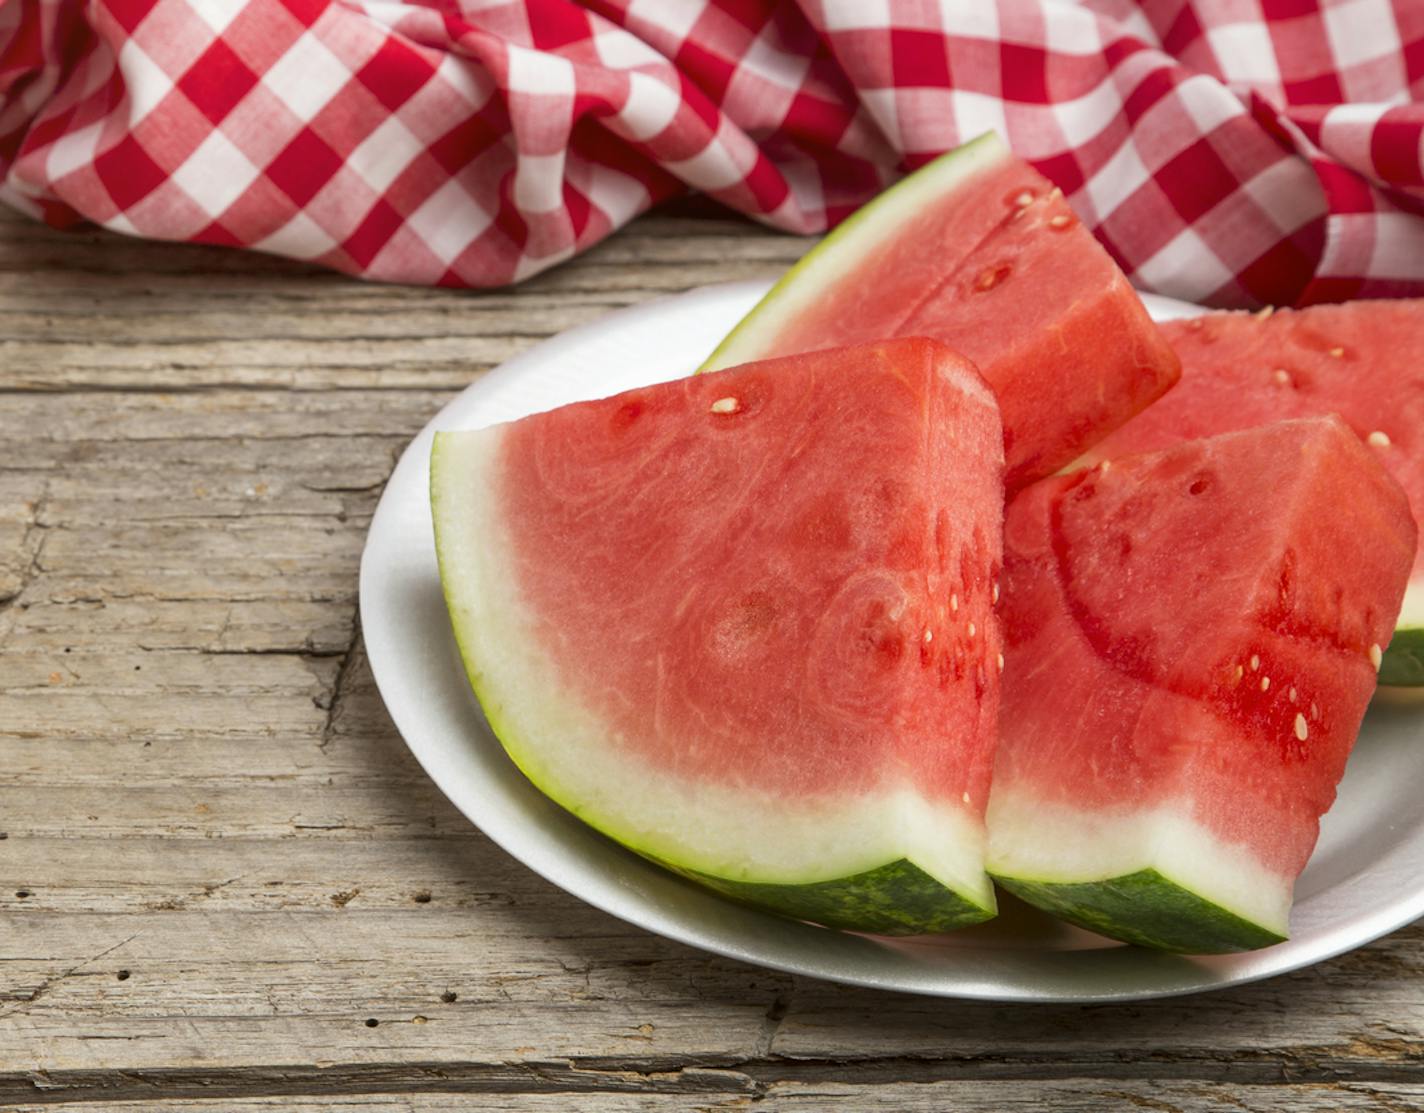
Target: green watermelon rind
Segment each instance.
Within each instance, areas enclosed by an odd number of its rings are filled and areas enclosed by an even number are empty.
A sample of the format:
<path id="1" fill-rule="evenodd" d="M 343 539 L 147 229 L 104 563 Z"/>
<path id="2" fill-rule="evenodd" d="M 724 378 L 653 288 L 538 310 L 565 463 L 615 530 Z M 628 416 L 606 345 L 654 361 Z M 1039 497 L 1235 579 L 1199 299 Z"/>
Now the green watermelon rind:
<path id="1" fill-rule="evenodd" d="M 846 930 L 889 935 L 936 934 L 992 919 L 998 912 L 993 890 L 986 875 L 981 895 L 943 884 L 905 858 L 898 858 L 843 876 L 799 883 L 750 881 L 687 868 L 671 861 L 667 851 L 622 833 L 604 817 L 594 817 L 545 791 L 534 749 L 504 720 L 500 703 L 489 690 L 472 641 L 455 618 L 460 608 L 444 547 L 439 542 L 442 520 L 439 478 L 442 468 L 442 449 L 450 443 L 444 434 L 436 434 L 431 452 L 430 496 L 442 593 L 452 620 L 452 630 L 467 679 L 491 729 L 511 761 L 542 795 L 595 831 L 657 865 L 737 901 L 796 920 L 806 920 Z"/>
<path id="2" fill-rule="evenodd" d="M 776 329 L 798 311 L 800 304 L 813 302 L 823 284 L 808 275 L 812 270 L 823 270 L 833 280 L 852 272 L 861 257 L 895 235 L 897 225 L 921 212 L 925 204 L 945 198 L 962 181 L 1008 156 L 1008 149 L 996 133 L 988 132 L 936 158 L 886 189 L 847 218 L 790 268 L 718 345 L 697 372 L 717 370 L 764 356 L 763 332 Z"/>
<path id="3" fill-rule="evenodd" d="M 998 912 L 992 900 L 987 907 L 947 888 L 908 860 L 902 858 L 871 870 L 828 881 L 805 884 L 773 884 L 738 881 L 685 869 L 658 859 L 659 864 L 735 900 L 785 916 L 845 930 L 882 935 L 908 935 L 945 933 L 990 920 Z"/>
<path id="4" fill-rule="evenodd" d="M 1067 922 L 1114 939 L 1162 951 L 1186 954 L 1219 954 L 1254 950 L 1286 941 L 1286 936 L 1245 918 L 1166 877 L 1156 869 L 1150 868 L 1096 881 L 1048 881 L 991 874 L 998 885 L 1028 903 Z"/>
<path id="5" fill-rule="evenodd" d="M 1382 686 L 1412 688 L 1424 687 L 1424 581 L 1415 580 L 1408 590 L 1389 645 L 1384 651 L 1379 671 L 1378 682 Z"/>

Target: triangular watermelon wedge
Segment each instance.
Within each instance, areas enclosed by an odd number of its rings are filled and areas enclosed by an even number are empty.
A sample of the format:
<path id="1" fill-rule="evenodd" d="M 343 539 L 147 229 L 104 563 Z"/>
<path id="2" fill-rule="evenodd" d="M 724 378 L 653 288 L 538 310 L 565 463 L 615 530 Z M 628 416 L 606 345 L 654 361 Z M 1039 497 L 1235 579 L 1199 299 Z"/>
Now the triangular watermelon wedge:
<path id="1" fill-rule="evenodd" d="M 1039 482 L 1018 496 L 1007 510 L 1003 599 L 1007 664 L 989 817 L 991 874 L 1010 891 L 1071 921 L 1118 938 L 1168 950 L 1202 953 L 1261 947 L 1286 937 L 1293 882 L 1307 861 L 1356 736 L 1413 562 L 1416 533 L 1405 496 L 1363 443 L 1336 417 L 1291 421 L 1190 442 Z"/>
<path id="2" fill-rule="evenodd" d="M 457 641 L 486 716 L 514 761 L 545 794 L 617 841 L 718 890 L 789 915 L 836 927 L 887 933 L 940 931 L 989 918 L 996 907 L 983 866 L 983 817 L 995 736 L 1001 644 L 993 608 L 1003 534 L 1001 428 L 993 396 L 969 363 L 931 340 L 905 340 L 759 363 L 580 403 L 484 430 L 438 434 L 432 456 L 432 504 L 442 579 Z"/>
<path id="3" fill-rule="evenodd" d="M 1062 466 L 1162 395 L 1178 378 L 1178 362 L 1116 264 L 1076 218 L 1059 191 L 989 133 L 939 158 L 899 182 L 851 216 L 797 263 L 733 330 L 704 365 L 711 370 L 751 360 L 893 337 L 920 335 L 941 340 L 974 362 L 999 399 L 1005 432 L 1006 484 L 1011 491 Z"/>
<path id="4" fill-rule="evenodd" d="M 1186 440 L 1286 419 L 1337 413 L 1362 438 L 1408 494 L 1417 521 L 1424 521 L 1424 300 L 1380 300 L 1258 313 L 1220 312 L 1164 323 L 1161 330 L 1183 361 L 1180 384 L 1088 454 L 1087 463 L 1165 447 Z M 1417 552 L 1410 587 L 1379 673 L 1381 685 L 1424 686 L 1424 553 Z"/>

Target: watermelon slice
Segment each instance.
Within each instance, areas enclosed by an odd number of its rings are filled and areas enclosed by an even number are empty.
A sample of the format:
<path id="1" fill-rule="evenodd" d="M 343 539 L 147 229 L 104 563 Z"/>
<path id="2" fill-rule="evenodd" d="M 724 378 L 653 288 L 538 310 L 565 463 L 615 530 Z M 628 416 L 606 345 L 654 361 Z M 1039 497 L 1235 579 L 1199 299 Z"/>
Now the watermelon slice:
<path id="1" fill-rule="evenodd" d="M 763 358 L 900 336 L 924 335 L 941 340 L 974 361 L 998 397 L 1005 431 L 1006 483 L 1011 490 L 1061 467 L 1161 395 L 1178 377 L 1178 363 L 1117 266 L 1084 228 L 1052 184 L 1015 157 L 992 132 L 931 162 L 859 210 L 793 267 L 732 332 L 704 365 L 707 370 Z"/>
<path id="2" fill-rule="evenodd" d="M 1182 360 L 1181 384 L 1089 454 L 1088 462 L 1164 447 L 1184 440 L 1294 417 L 1338 413 L 1373 450 L 1409 496 L 1416 520 L 1424 521 L 1424 301 L 1361 301 L 1256 315 L 1224 311 L 1161 326 Z M 1424 554 L 1418 552 L 1399 622 L 1380 671 L 1381 684 L 1424 686 Z"/>
<path id="3" fill-rule="evenodd" d="M 821 924 L 882 933 L 937 932 L 991 917 L 996 905 L 983 865 L 983 821 L 995 735 L 1001 644 L 993 608 L 1002 536 L 1002 434 L 994 399 L 970 363 L 933 341 L 912 339 L 764 362 L 565 407 L 480 431 L 439 434 L 432 454 L 432 500 L 441 573 L 456 637 L 475 691 L 509 754 L 536 786 L 586 822 L 634 850 L 738 898 Z"/>
<path id="4" fill-rule="evenodd" d="M 1257 948 L 1285 938 L 1294 880 L 1307 862 L 1375 684 L 1375 671 L 1408 578 L 1417 536 L 1405 496 L 1364 445 L 1337 417 L 1287 422 L 1184 444 L 1043 481 L 1018 496 L 1006 514 L 1003 618 L 1008 660 L 1002 696 L 1001 737 L 989 810 L 990 871 L 1009 891 L 1070 921 L 1123 940 L 1175 951 L 1205 953 Z"/>

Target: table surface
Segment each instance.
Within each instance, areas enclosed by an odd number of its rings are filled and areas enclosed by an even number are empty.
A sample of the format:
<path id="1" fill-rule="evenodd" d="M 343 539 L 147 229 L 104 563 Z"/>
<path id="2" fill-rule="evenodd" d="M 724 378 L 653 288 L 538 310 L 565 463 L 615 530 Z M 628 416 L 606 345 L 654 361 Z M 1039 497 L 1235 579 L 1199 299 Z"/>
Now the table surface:
<path id="1" fill-rule="evenodd" d="M 1424 930 L 1418 925 L 1321 966 L 1237 990 L 1149 1004 L 1084 1007 L 969 1004 L 840 987 L 721 960 L 648 934 L 579 903 L 504 855 L 456 812 L 415 765 L 385 713 L 362 649 L 356 600 L 358 559 L 376 500 L 401 448 L 444 402 L 482 372 L 546 336 L 625 304 L 715 281 L 776 275 L 808 242 L 691 210 L 646 217 L 580 259 L 513 290 L 470 293 L 369 285 L 264 256 L 50 230 L 0 215 L 0 1107 L 21 1110 L 76 1101 L 118 1110 L 673 1110 L 1204 1109 L 1396 1111 L 1424 1107 Z"/>

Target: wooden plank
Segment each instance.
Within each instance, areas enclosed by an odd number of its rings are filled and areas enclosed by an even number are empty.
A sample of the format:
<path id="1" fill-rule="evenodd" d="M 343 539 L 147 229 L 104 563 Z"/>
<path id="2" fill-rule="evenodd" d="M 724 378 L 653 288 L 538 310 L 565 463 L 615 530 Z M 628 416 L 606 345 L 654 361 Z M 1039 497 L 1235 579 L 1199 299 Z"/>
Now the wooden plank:
<path id="1" fill-rule="evenodd" d="M 1251 1086 L 1206 1083 L 1069 1081 L 1048 1083 L 939 1081 L 925 1084 L 861 1085 L 852 1081 L 812 1083 L 786 1082 L 759 1083 L 724 1071 L 682 1071 L 675 1079 L 691 1093 L 669 1090 L 667 1074 L 640 1076 L 628 1072 L 606 1079 L 610 1089 L 575 1088 L 572 1083 L 585 1080 L 534 1075 L 505 1083 L 510 1088 L 501 1093 L 473 1082 L 460 1089 L 449 1080 L 433 1082 L 430 1092 L 331 1094 L 313 1099 L 309 1088 L 301 1096 L 217 1097 L 205 1089 L 183 1098 L 104 1102 L 112 1113 L 251 1113 L 280 1109 L 290 1113 L 443 1113 L 467 1110 L 565 1113 L 573 1107 L 593 1113 L 727 1113 L 755 1108 L 788 1111 L 840 1108 L 873 1113 L 993 1113 L 1057 1111 L 1061 1113 L 1099 1113 L 1111 1109 L 1143 1109 L 1171 1113 L 1244 1109 L 1258 1113 L 1402 1113 L 1424 1105 L 1424 1088 L 1410 1085 L 1345 1083 Z M 11 1106 L 12 1113 L 38 1113 L 54 1108 L 46 1103 Z M 616 1085 L 659 1091 L 651 1093 L 616 1092 Z M 274 1090 L 298 1082 L 275 1077 L 269 1082 Z M 246 1078 L 232 1088 L 247 1093 Z M 560 1082 L 569 1088 L 547 1093 Z M 164 1089 L 184 1089 L 180 1082 Z"/>
<path id="2" fill-rule="evenodd" d="M 227 1071 L 266 1064 L 377 1063 L 425 1072 L 434 1063 L 499 1064 L 566 1059 L 591 1068 L 636 1062 L 658 1070 L 692 1063 L 794 1078 L 832 1076 L 847 1069 L 926 1082 L 945 1073 L 977 1078 L 1166 1077 L 1258 1083 L 1274 1080 L 1422 1081 L 1424 1007 L 1418 998 L 1420 930 L 1413 929 L 1365 951 L 1266 984 L 1179 1001 L 1096 1007 L 1019 1007 L 896 996 L 793 978 L 709 956 L 630 928 L 533 881 L 506 885 L 477 848 L 435 841 L 411 878 L 380 874 L 388 853 L 381 841 L 341 843 L 341 862 L 322 883 L 318 862 L 303 844 L 245 851 L 253 873 L 221 876 L 172 864 L 197 853 L 170 842 L 150 853 L 153 872 L 178 875 L 152 889 L 143 912 L 129 893 L 114 913 L 44 911 L 9 891 L 0 905 L 0 1079 L 38 1068 L 56 1075 L 115 1066 L 110 1057 L 122 1040 L 122 1069 Z M 73 898 L 49 898 L 43 878 L 34 888 L 40 903 L 72 904 Z M 102 904 L 106 889 L 95 885 L 89 899 Z"/>
<path id="3" fill-rule="evenodd" d="M 468 293 L 353 282 L 275 259 L 235 262 L 233 253 L 149 243 L 100 233 L 72 237 L 65 257 L 56 258 L 56 237 L 5 216 L 0 233 L 0 390 L 65 391 L 82 388 L 199 391 L 228 386 L 277 386 L 306 390 L 353 389 L 459 388 L 477 371 L 509 358 L 532 342 L 626 305 L 705 284 L 778 275 L 811 246 L 810 239 L 772 234 L 737 220 L 652 216 L 577 261 L 513 290 Z"/>

